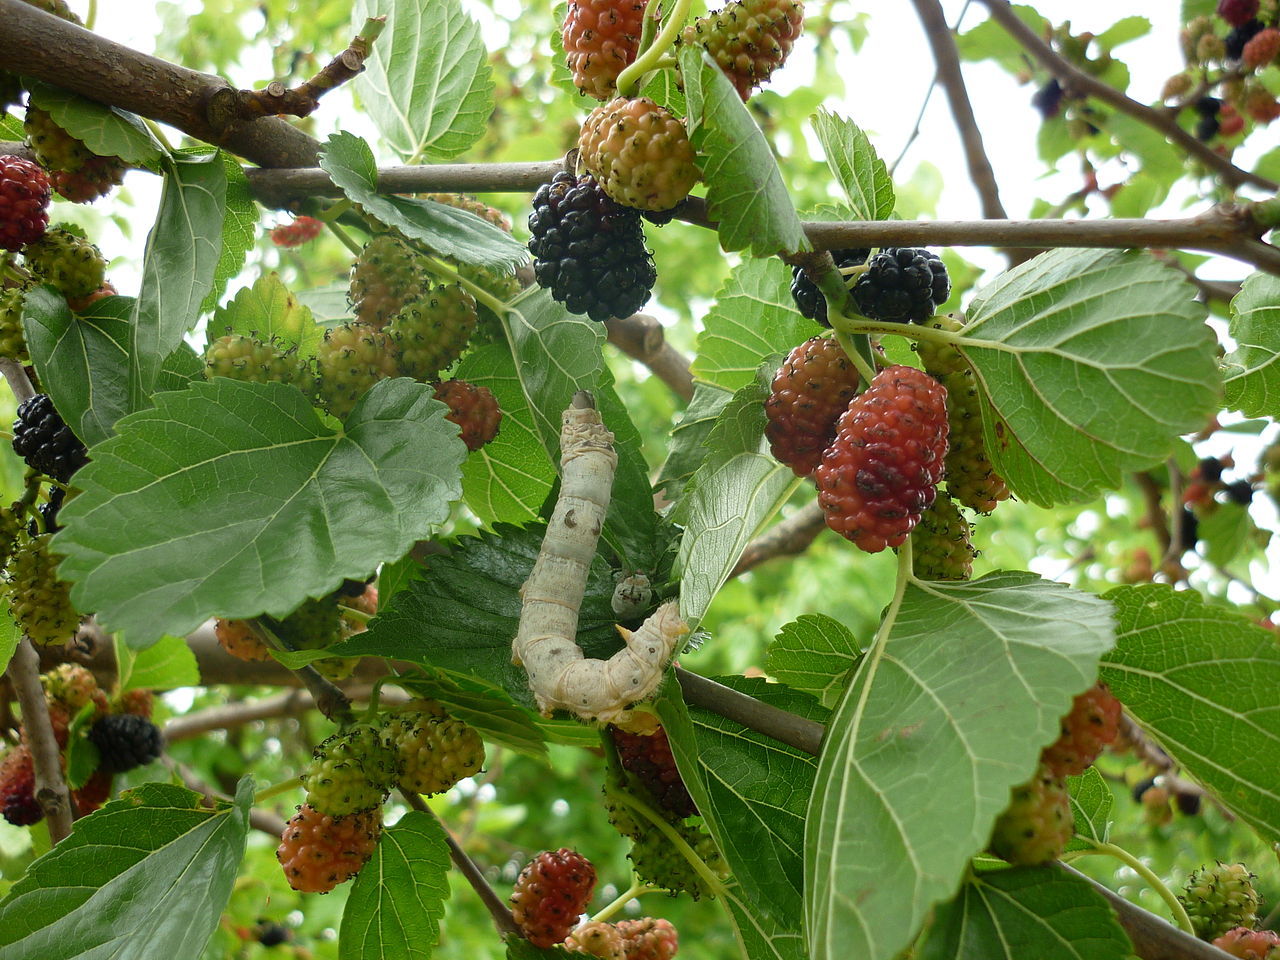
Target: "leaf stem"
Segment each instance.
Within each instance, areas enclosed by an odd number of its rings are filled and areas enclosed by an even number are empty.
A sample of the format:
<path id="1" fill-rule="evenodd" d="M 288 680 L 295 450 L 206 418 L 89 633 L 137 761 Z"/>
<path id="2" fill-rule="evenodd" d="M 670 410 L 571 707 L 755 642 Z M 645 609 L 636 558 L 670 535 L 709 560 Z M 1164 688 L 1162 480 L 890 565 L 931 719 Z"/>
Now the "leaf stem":
<path id="1" fill-rule="evenodd" d="M 353 203 L 348 199 L 344 198 L 332 204 L 317 214 L 316 218 L 327 224 L 336 221 L 353 207 Z"/>
<path id="2" fill-rule="evenodd" d="M 294 777 L 263 789 L 255 794 L 254 800 L 254 804 L 257 805 L 262 803 L 277 796 L 298 788 L 301 786 L 301 777 Z"/>
<path id="3" fill-rule="evenodd" d="M 653 892 L 656 888 L 642 881 L 637 877 L 633 877 L 633 882 L 629 888 L 613 901 L 591 917 L 591 922 L 606 922 L 610 920 L 626 906 L 626 904 L 646 893 Z"/>
<path id="4" fill-rule="evenodd" d="M 661 23 L 661 6 L 662 0 L 647 0 L 643 16 L 642 31 L 639 43 L 637 47 L 637 56 L 644 54 L 653 43 L 657 30 L 657 25 Z"/>
<path id="5" fill-rule="evenodd" d="M 848 728 L 856 740 L 867 701 L 890 633 L 896 622 L 905 593 L 906 587 L 912 578 L 912 556 L 911 541 L 908 537 L 899 551 L 894 594 L 871 647 L 864 656 L 864 668 L 858 671 L 858 678 L 862 685 L 857 706 Z"/>
<path id="6" fill-rule="evenodd" d="M 614 797 L 655 825 L 687 860 L 714 896 L 725 898 L 727 893 L 722 882 L 710 869 L 678 832 L 660 815 L 651 809 L 648 805 L 623 791 L 618 791 Z"/>
<path id="7" fill-rule="evenodd" d="M 849 316 L 838 314 L 832 314 L 829 309 L 828 314 L 834 327 L 850 333 L 879 334 L 894 334 L 917 340 L 923 340 L 956 345 L 967 345 L 1000 346 L 990 341 L 965 337 L 959 333 L 922 324 L 875 321 L 860 315 Z"/>
<path id="8" fill-rule="evenodd" d="M 635 95 L 639 79 L 658 66 L 661 59 L 674 44 L 678 31 L 682 29 L 690 11 L 692 0 L 676 0 L 670 17 L 649 47 L 618 76 L 616 83 L 619 96 L 630 97 Z"/>
<path id="9" fill-rule="evenodd" d="M 98 11 L 98 0 L 89 0 L 89 4 L 85 20 L 85 29 L 92 31 L 95 29 Z"/>
<path id="10" fill-rule="evenodd" d="M 167 152 L 172 153 L 173 147 L 157 121 L 146 117 L 141 118 L 156 139 L 157 139 Z"/>
<path id="11" fill-rule="evenodd" d="M 854 335 L 833 327 L 837 340 L 850 360 L 858 371 L 864 382 L 864 387 L 870 384 L 875 375 L 875 371 L 863 355 L 854 339 Z"/>
<path id="12" fill-rule="evenodd" d="M 353 237 L 347 232 L 343 226 L 334 221 L 325 220 L 325 225 L 347 248 L 353 255 L 358 256 L 362 255 L 363 249 Z"/>
<path id="13" fill-rule="evenodd" d="M 1092 852 L 1112 856 L 1134 870 L 1167 904 L 1177 925 L 1185 932 L 1194 936 L 1196 932 L 1182 904 L 1157 875 L 1136 857 L 1123 848 L 1113 843 L 1100 843 L 1085 837 L 1081 837 L 1095 847 Z"/>
<path id="14" fill-rule="evenodd" d="M 449 282 L 457 283 L 469 292 L 478 302 L 482 303 L 499 316 L 505 316 L 509 311 L 508 305 L 446 264 L 432 256 L 426 256 L 424 260 L 429 270 Z"/>

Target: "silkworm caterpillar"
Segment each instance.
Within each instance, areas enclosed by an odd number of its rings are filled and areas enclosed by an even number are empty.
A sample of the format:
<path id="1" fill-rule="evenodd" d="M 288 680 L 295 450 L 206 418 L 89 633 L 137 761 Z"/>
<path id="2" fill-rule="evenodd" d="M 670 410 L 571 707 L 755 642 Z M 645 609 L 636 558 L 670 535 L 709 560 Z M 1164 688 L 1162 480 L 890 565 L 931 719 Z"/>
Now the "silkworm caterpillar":
<path id="1" fill-rule="evenodd" d="M 613 434 L 605 428 L 590 393 L 579 391 L 563 414 L 561 436 L 561 491 L 533 569 L 521 589 L 522 607 L 519 627 L 513 643 L 513 663 L 524 666 L 539 709 L 547 715 L 560 708 L 597 723 L 627 721 L 628 706 L 654 693 L 678 640 L 689 631 L 674 602 L 662 605 L 634 632 L 618 627 L 626 646 L 608 660 L 586 658 L 576 641 L 579 610 L 611 495 L 611 487 L 617 463 Z"/>

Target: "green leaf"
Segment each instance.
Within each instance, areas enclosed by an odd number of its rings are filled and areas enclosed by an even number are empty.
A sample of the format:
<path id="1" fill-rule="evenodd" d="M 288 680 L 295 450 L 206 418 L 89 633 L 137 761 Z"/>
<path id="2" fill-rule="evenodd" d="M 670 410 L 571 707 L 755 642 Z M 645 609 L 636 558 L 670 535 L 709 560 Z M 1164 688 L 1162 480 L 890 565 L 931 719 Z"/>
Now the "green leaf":
<path id="1" fill-rule="evenodd" d="M 679 47 L 679 61 L 688 107 L 687 124 L 707 190 L 708 216 L 716 222 L 721 246 L 728 251 L 749 249 L 759 257 L 811 249 L 768 143 L 731 83 L 699 45 L 691 44 Z"/>
<path id="2" fill-rule="evenodd" d="M 28 91 L 30 103 L 50 114 L 55 123 L 73 137 L 82 141 L 94 153 L 100 156 L 118 157 L 130 165 L 155 167 L 165 155 L 165 150 L 142 121 L 135 115 L 81 96 L 53 85 L 27 78 L 24 84 Z"/>
<path id="3" fill-rule="evenodd" d="M 1110 787 L 1095 767 L 1089 766 L 1082 775 L 1068 777 L 1071 807 L 1073 813 L 1075 833 L 1097 843 L 1107 843 L 1108 839 L 1114 800 Z M 1092 845 L 1074 840 L 1068 849 L 1093 849 Z"/>
<path id="4" fill-rule="evenodd" d="M 749 960 L 810 960 L 805 948 L 803 932 L 800 924 L 766 916 L 752 909 L 742 897 L 739 884 L 731 881 L 725 884 L 725 905 L 734 924 L 741 955 Z"/>
<path id="5" fill-rule="evenodd" d="M 107 297 L 92 304 L 83 314 L 73 315 L 62 296 L 49 287 L 36 287 L 26 292 L 23 316 L 26 338 L 34 366 L 60 414 L 84 443 L 91 446 L 113 435 L 115 422 L 130 411 L 128 389 L 130 322 L 136 302 L 130 297 Z"/>
<path id="6" fill-rule="evenodd" d="M 272 272 L 258 278 L 250 287 L 242 288 L 226 307 L 218 308 L 209 323 L 207 332 L 208 342 L 227 334 L 255 337 L 264 341 L 274 340 L 283 349 L 297 348 L 298 355 L 303 358 L 313 358 L 324 335 L 324 328 L 315 322 L 309 308 L 302 304 L 285 286 L 277 273 Z"/>
<path id="7" fill-rule="evenodd" d="M 1096 37 L 1096 43 L 1105 50 L 1109 50 L 1147 35 L 1151 32 L 1152 26 L 1147 18 L 1140 16 L 1130 16 L 1120 19 L 1109 27 Z"/>
<path id="8" fill-rule="evenodd" d="M 479 24 L 467 14 L 459 0 L 436 0 L 424 4 L 417 0 L 358 0 L 352 11 L 353 30 L 359 30 L 369 16 L 387 15 L 387 26 L 372 47 L 363 72 L 352 82 L 363 106 L 389 147 L 407 162 L 442 162 L 462 154 L 484 134 L 494 106 L 492 76 Z"/>
<path id="9" fill-rule="evenodd" d="M 176 349 L 199 315 L 200 305 L 210 291 L 221 248 L 220 238 L 226 207 L 227 179 L 225 165 L 214 154 L 200 161 L 168 161 L 157 218 L 148 238 L 144 255 L 142 281 L 130 327 L 129 410 L 136 411 L 147 405 L 165 359 Z"/>
<path id="10" fill-rule="evenodd" d="M 205 379 L 205 367 L 203 359 L 184 341 L 166 358 L 158 376 L 156 386 L 157 392 L 181 390 L 187 388 L 194 381 L 201 381 Z"/>
<path id="11" fill-rule="evenodd" d="M 163 690 L 179 687 L 200 685 L 201 680 L 199 668 L 194 654 L 183 637 L 167 636 L 143 650 L 132 650 L 119 633 L 115 638 L 118 671 L 118 692 L 136 689 Z"/>
<path id="12" fill-rule="evenodd" d="M 959 346 L 975 369 L 983 390 L 982 415 L 987 446 L 997 470 L 1019 498 L 1041 505 L 1084 500 L 1104 488 L 1118 488 L 1125 473 L 1162 461 L 1179 435 L 1197 429 L 1218 407 L 1214 333 L 1203 323 L 1204 311 L 1186 280 L 1147 256 L 1121 252 L 1060 249 L 1042 255 L 1002 275 L 975 298 Z"/>
<path id="13" fill-rule="evenodd" d="M 519 590 L 532 568 L 545 532 L 545 525 L 518 528 L 500 525 L 491 533 L 458 539 L 447 555 L 428 557 L 425 576 L 406 585 L 370 624 L 368 630 L 328 649 L 327 653 L 345 656 L 384 656 L 439 669 L 461 677 L 473 676 L 506 691 L 522 706 L 533 704 L 524 670 L 511 664 L 511 644 L 516 634 L 521 607 Z M 585 596 L 580 612 L 577 641 L 588 657 L 609 657 L 621 647 L 611 602 L 615 581 L 608 567 L 598 555 L 589 570 Z"/>
<path id="14" fill-rule="evenodd" d="M 106 630 L 124 630 L 132 645 L 144 646 L 166 633 L 182 637 L 209 617 L 284 616 L 309 597 L 326 596 L 346 577 L 361 577 L 382 562 L 398 559 L 417 541 L 433 533 L 460 494 L 460 465 L 466 451 L 429 386 L 404 379 L 382 380 L 360 400 L 339 433 L 324 424 L 297 388 L 216 378 L 183 391 L 157 394 L 155 407 L 120 421 L 117 436 L 91 449 L 92 462 L 76 475 L 83 493 L 62 508 L 66 529 L 57 535 L 57 551 L 65 555 L 59 575 L 74 583 L 73 597 L 78 609 L 96 611 Z"/>
<path id="15" fill-rule="evenodd" d="M 1204 555 L 1209 562 L 1220 567 L 1225 567 L 1238 558 L 1254 540 L 1257 529 L 1250 516 L 1248 508 L 1239 504 L 1229 502 L 1217 505 L 1215 509 L 1199 522 L 1197 537 L 1205 544 Z"/>
<path id="16" fill-rule="evenodd" d="M 1266 273 L 1255 273 L 1246 279 L 1239 292 L 1231 301 L 1230 335 L 1237 343 L 1236 349 L 1225 358 L 1223 375 L 1228 407 L 1251 417 L 1280 417 L 1280 278 Z"/>
<path id="17" fill-rule="evenodd" d="M 593 390 L 604 366 L 601 351 L 605 336 L 603 325 L 572 314 L 552 299 L 548 290 L 532 289 L 517 299 L 505 318 L 505 325 L 515 361 L 515 367 L 539 436 L 549 456 L 558 463 L 561 416 L 578 390 Z"/>
<path id="18" fill-rule="evenodd" d="M 201 305 L 200 312 L 206 313 L 214 309 L 228 282 L 238 274 L 243 267 L 248 253 L 254 246 L 258 228 L 259 209 L 252 195 L 247 178 L 236 157 L 229 152 L 220 150 L 218 156 L 225 169 L 227 178 L 224 215 L 221 236 L 222 240 L 212 286 Z"/>
<path id="19" fill-rule="evenodd" d="M 1117 608 L 1117 645 L 1104 660 L 1101 675 L 1132 717 L 1153 735 L 1176 762 L 1268 841 L 1280 838 L 1280 772 L 1273 759 L 1280 754 L 1280 719 L 1276 691 L 1280 689 L 1280 651 L 1273 634 L 1230 610 L 1205 603 L 1196 591 L 1176 591 L 1164 584 L 1118 587 L 1105 595 Z"/>
<path id="20" fill-rule="evenodd" d="M 101 754 L 96 745 L 87 738 L 88 728 L 96 717 L 96 707 L 92 704 L 85 704 L 73 719 L 68 729 L 68 744 L 66 758 L 67 785 L 73 790 L 83 787 L 101 763 Z"/>
<path id="21" fill-rule="evenodd" d="M 957 46 L 962 59 L 970 61 L 994 60 L 1008 73 L 1016 75 L 1026 68 L 1026 54 L 1021 44 L 992 18 L 987 18 L 956 38 Z M 1048 21 L 1030 5 L 1018 4 L 1011 7 L 1017 16 L 1038 34 L 1042 32 Z"/>
<path id="22" fill-rule="evenodd" d="M 667 456 L 654 487 L 663 491 L 666 499 L 674 501 L 681 495 L 684 486 L 707 456 L 706 441 L 719 415 L 732 398 L 732 393 L 701 383 L 696 383 L 693 396 L 678 422 L 671 432 L 671 439 L 667 446 Z"/>
<path id="23" fill-rule="evenodd" d="M 797 344 L 821 332 L 818 324 L 799 315 L 789 291 L 790 269 L 776 258 L 745 261 L 733 269 L 723 285 L 696 341 L 697 355 L 692 364 L 692 372 L 698 380 L 728 391 L 734 391 L 754 381 L 761 362 L 771 355 L 788 353 Z"/>
<path id="24" fill-rule="evenodd" d="M 805 845 L 806 933 L 813 960 L 852 956 L 888 960 L 908 944 L 934 905 L 951 896 L 972 855 L 985 846 L 995 819 L 1007 805 L 1010 789 L 1029 778 L 1042 747 L 1057 738 L 1060 720 L 1075 695 L 1095 681 L 1098 659 L 1114 642 L 1110 604 L 1096 597 L 1022 572 L 998 572 L 965 584 L 909 582 L 881 655 L 867 654 L 828 726 L 808 818 Z"/>
<path id="25" fill-rule="evenodd" d="M 359 873 L 348 897 L 339 933 L 338 952 L 339 960 L 428 960 L 439 939 L 439 926 L 449 894 L 450 853 L 441 824 L 433 814 L 412 810 L 383 832 L 372 856 Z"/>
<path id="26" fill-rule="evenodd" d="M 318 163 L 352 202 L 357 203 L 377 219 L 457 261 L 509 273 L 529 258 L 527 249 L 509 234 L 472 213 L 443 203 L 379 194 L 377 188 L 377 168 L 373 153 L 365 141 L 349 132 L 330 135 Z"/>
<path id="27" fill-rule="evenodd" d="M 510 350 L 504 344 L 490 344 L 467 352 L 454 374 L 458 378 L 493 391 L 502 412 L 502 420 L 497 438 L 466 457 L 463 467 L 463 489 L 466 502 L 482 523 L 489 525 L 501 522 L 523 523 L 536 519 L 556 480 L 556 471 L 535 429 L 528 403 L 523 393 Z"/>
<path id="28" fill-rule="evenodd" d="M 323 327 L 330 327 L 352 319 L 353 313 L 348 299 L 349 283 L 344 281 L 295 293 L 300 303 L 310 309 L 316 322 Z"/>
<path id="29" fill-rule="evenodd" d="M 683 778 L 733 874 L 745 909 L 781 921 L 798 930 L 803 916 L 803 843 L 806 812 L 818 759 L 708 711 L 686 706 L 675 694 L 678 685 L 668 684 L 656 704 Z M 718 682 L 779 708 L 823 723 L 828 714 L 809 696 L 760 679 L 721 677 Z"/>
<path id="30" fill-rule="evenodd" d="M 863 130 L 854 123 L 825 110 L 820 110 L 812 117 L 812 124 L 824 151 L 827 164 L 848 199 L 853 220 L 886 220 L 892 215 L 896 202 L 892 182 L 886 167 Z"/>
<path id="31" fill-rule="evenodd" d="M 90 816 L 75 822 L 72 834 L 31 866 L 0 905 L 0 945 L 6 960 L 48 960 L 52 958 L 198 958 L 228 900 L 244 850 L 253 795 L 252 779 L 241 780 L 234 805 L 208 809 L 203 796 L 174 785 L 146 784 L 125 793 Z"/>
<path id="32" fill-rule="evenodd" d="M 696 626 L 746 547 L 801 482 L 788 468 L 780 464 L 761 449 L 765 419 L 763 404 L 768 390 L 755 383 L 740 389 L 719 417 L 707 441 L 709 454 L 687 485 L 672 518 L 684 527 L 676 562 L 680 580 L 681 616 L 692 626 Z"/>
<path id="33" fill-rule="evenodd" d="M 937 909 L 933 923 L 915 954 L 921 960 L 954 960 L 958 958 L 982 958 L 986 960 L 1024 960 L 1030 956 L 1043 960 L 1128 960 L 1134 950 L 1108 903 L 1085 879 L 1050 866 L 990 871 L 969 877 L 955 898 Z"/>
<path id="34" fill-rule="evenodd" d="M 805 614 L 784 626 L 767 650 L 765 669 L 770 676 L 796 690 L 811 694 L 828 707 L 833 706 L 843 691 L 849 673 L 861 657 L 862 651 L 850 631 L 843 624 L 824 614 Z"/>
<path id="35" fill-rule="evenodd" d="M 23 636 L 21 631 L 10 615 L 6 606 L 4 610 L 0 612 L 0 672 L 6 669 Z"/>
<path id="36" fill-rule="evenodd" d="M 578 390 L 592 391 L 604 423 L 614 434 L 619 463 L 602 537 L 630 566 L 641 568 L 652 565 L 656 522 L 640 437 L 625 407 L 612 388 L 612 376 L 604 365 L 600 347 L 605 339 L 603 325 L 569 313 L 563 305 L 552 300 L 549 292 L 540 288 L 526 292 L 508 309 L 503 322 L 512 351 L 516 374 L 533 420 L 533 425 L 552 463 L 560 463 L 559 439 L 562 414 Z"/>

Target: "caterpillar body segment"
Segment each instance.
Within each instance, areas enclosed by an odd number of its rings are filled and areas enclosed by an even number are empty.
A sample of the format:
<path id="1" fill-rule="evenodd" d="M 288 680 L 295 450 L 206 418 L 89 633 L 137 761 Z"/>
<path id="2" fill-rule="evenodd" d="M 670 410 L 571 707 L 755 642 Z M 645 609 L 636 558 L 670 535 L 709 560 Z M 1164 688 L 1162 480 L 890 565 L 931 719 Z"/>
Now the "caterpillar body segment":
<path id="1" fill-rule="evenodd" d="M 626 646 L 608 660 L 586 658 L 576 641 L 579 610 L 611 495 L 611 487 L 617 463 L 612 434 L 604 426 L 590 394 L 580 391 L 563 414 L 561 437 L 562 489 L 532 571 L 521 589 L 522 607 L 519 627 L 513 643 L 513 663 L 524 666 L 539 709 L 546 715 L 560 708 L 597 723 L 626 721 L 629 706 L 655 692 L 678 640 L 688 632 L 675 603 L 663 604 L 635 632 L 618 627 Z"/>

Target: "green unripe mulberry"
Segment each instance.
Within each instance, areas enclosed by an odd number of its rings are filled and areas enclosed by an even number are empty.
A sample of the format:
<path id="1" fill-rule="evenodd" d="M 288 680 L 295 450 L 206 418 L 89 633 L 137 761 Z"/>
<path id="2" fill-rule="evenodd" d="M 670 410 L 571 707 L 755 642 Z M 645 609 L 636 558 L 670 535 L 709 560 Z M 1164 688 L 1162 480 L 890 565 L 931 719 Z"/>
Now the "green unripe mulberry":
<path id="1" fill-rule="evenodd" d="M 398 373 L 423 381 L 432 379 L 456 361 L 465 349 L 477 324 L 478 317 L 475 299 L 459 285 L 438 285 L 432 287 L 421 296 L 405 304 L 385 330 L 394 348 Z"/>
<path id="2" fill-rule="evenodd" d="M 1192 873 L 1181 899 L 1198 936 L 1208 942 L 1237 927 L 1255 927 L 1261 901 L 1253 883 L 1255 877 L 1243 863 L 1226 864 L 1219 862 L 1212 866 L 1205 866 Z"/>
<path id="3" fill-rule="evenodd" d="M 911 533 L 913 573 L 920 580 L 969 580 L 972 575 L 972 566 L 976 553 L 970 542 L 972 526 L 963 516 L 949 495 L 939 490 L 933 504 L 925 510 L 919 523 Z"/>
<path id="4" fill-rule="evenodd" d="M 277 382 L 296 385 L 308 391 L 313 385 L 309 372 L 293 350 L 283 350 L 275 343 L 235 334 L 228 334 L 211 342 L 205 352 L 206 375 L 210 377 L 220 376 L 242 381 L 260 383 Z"/>
<path id="5" fill-rule="evenodd" d="M 106 262 L 95 245 L 65 227 L 55 227 L 48 230 L 42 238 L 26 245 L 23 254 L 27 268 L 35 274 L 39 281 L 53 285 L 69 300 L 87 297 L 104 286 Z"/>
<path id="6" fill-rule="evenodd" d="M 356 724 L 328 738 L 315 748 L 311 763 L 300 779 L 307 792 L 306 803 L 323 813 L 333 816 L 343 816 L 380 805 L 397 779 L 399 765 L 396 752 L 378 727 L 368 724 Z"/>

